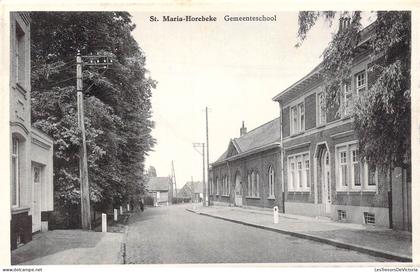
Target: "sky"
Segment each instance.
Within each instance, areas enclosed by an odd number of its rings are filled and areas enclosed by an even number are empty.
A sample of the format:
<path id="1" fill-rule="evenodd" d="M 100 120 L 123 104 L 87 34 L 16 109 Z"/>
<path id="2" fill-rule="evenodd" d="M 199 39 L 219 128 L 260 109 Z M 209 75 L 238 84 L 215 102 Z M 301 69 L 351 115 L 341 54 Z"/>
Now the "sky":
<path id="1" fill-rule="evenodd" d="M 205 117 L 205 107 L 209 107 L 209 151 L 210 163 L 215 161 L 227 148 L 231 138 L 239 137 L 239 131 L 243 121 L 249 131 L 279 116 L 279 106 L 271 99 L 276 95 L 310 72 L 322 60 L 322 53 L 328 44 L 337 25 L 330 26 L 322 20 L 311 30 L 307 38 L 299 49 L 294 46 L 297 42 L 298 20 L 298 12 L 265 12 L 220 13 L 222 12 L 146 13 L 130 12 L 137 27 L 133 32 L 134 37 L 146 55 L 146 67 L 150 72 L 150 76 L 158 82 L 157 87 L 153 92 L 152 103 L 153 119 L 155 126 L 152 135 L 157 140 L 157 144 L 146 160 L 146 167 L 155 166 L 158 176 L 171 176 L 171 161 L 174 161 L 176 179 L 178 188 L 192 179 L 195 181 L 202 180 L 202 157 L 193 147 L 194 142 L 206 142 Z M 213 16 L 217 18 L 217 22 L 162 22 L 162 15 L 172 15 Z M 276 15 L 276 22 L 225 22 L 223 16 L 256 16 L 262 14 L 269 16 Z M 150 22 L 150 15 L 158 18 L 160 22 Z"/>

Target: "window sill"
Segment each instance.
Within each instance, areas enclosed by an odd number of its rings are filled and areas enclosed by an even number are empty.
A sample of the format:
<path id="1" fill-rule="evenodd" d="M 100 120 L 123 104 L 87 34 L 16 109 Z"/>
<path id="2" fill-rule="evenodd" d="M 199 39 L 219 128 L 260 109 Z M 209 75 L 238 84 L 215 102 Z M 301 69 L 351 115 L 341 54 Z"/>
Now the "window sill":
<path id="1" fill-rule="evenodd" d="M 298 190 L 300 191 L 297 190 L 295 191 L 288 191 L 288 193 L 293 193 L 293 194 L 297 193 L 302 194 L 309 194 L 310 192 L 310 190 Z"/>
<path id="2" fill-rule="evenodd" d="M 323 128 L 326 126 L 326 123 L 322 123 L 324 124 L 318 124 L 316 128 L 320 128 L 318 129 Z"/>
<path id="3" fill-rule="evenodd" d="M 290 135 L 291 138 L 299 136 L 304 134 L 304 131 L 301 132 L 293 134 Z"/>
<path id="4" fill-rule="evenodd" d="M 246 199 L 260 199 L 260 197 L 250 196 L 246 196 Z"/>
<path id="5" fill-rule="evenodd" d="M 18 214 L 26 212 L 29 212 L 30 208 L 28 207 L 12 207 L 11 212 L 13 214 Z"/>
<path id="6" fill-rule="evenodd" d="M 277 199 L 273 196 L 271 196 L 266 199 L 268 200 L 275 200 Z"/>
<path id="7" fill-rule="evenodd" d="M 230 197 L 230 195 L 221 195 L 221 197 Z"/>

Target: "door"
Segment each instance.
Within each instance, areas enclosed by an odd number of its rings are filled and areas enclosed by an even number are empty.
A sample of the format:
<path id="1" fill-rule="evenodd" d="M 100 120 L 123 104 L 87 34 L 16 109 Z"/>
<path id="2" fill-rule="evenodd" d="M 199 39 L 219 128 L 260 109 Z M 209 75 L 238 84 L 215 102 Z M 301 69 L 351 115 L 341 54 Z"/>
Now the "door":
<path id="1" fill-rule="evenodd" d="M 33 166 L 32 168 L 33 184 L 33 191 L 32 224 L 32 232 L 36 232 L 41 230 L 41 192 L 42 172 L 42 168 L 39 166 Z"/>
<path id="2" fill-rule="evenodd" d="M 322 196 L 324 207 L 324 211 L 326 216 L 330 216 L 331 210 L 331 183 L 330 162 L 330 156 L 329 151 L 325 149 L 323 153 L 321 161 L 322 163 L 322 173 L 321 178 L 322 176 L 323 197 Z"/>
<path id="3" fill-rule="evenodd" d="M 242 183 L 240 173 L 236 174 L 235 183 L 235 206 L 242 206 Z"/>

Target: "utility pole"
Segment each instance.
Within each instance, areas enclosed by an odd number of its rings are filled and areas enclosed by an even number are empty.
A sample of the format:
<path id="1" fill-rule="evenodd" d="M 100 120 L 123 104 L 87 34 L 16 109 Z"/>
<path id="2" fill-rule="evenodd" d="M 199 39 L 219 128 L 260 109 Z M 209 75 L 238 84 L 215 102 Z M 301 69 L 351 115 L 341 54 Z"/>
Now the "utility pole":
<path id="1" fill-rule="evenodd" d="M 207 189 L 208 195 L 207 193 L 208 198 L 208 202 L 207 205 L 210 206 L 210 181 L 209 164 L 209 141 L 208 124 L 208 107 L 206 107 L 206 138 L 207 156 L 207 182 L 208 184 Z"/>
<path id="2" fill-rule="evenodd" d="M 174 162 L 172 159 L 172 168 L 173 182 L 175 186 L 175 196 L 177 199 L 177 189 L 176 178 L 175 173 Z"/>
<path id="3" fill-rule="evenodd" d="M 202 152 L 201 152 L 196 149 L 197 152 L 201 155 L 202 155 L 202 159 L 203 181 L 203 206 L 205 206 L 206 187 L 205 182 L 205 144 L 203 143 L 193 143 L 194 148 L 201 147 L 202 147 Z"/>
<path id="4" fill-rule="evenodd" d="M 101 66 L 106 69 L 113 62 L 108 57 L 104 56 L 81 56 L 79 49 L 76 57 L 76 73 L 77 82 L 76 86 L 77 92 L 77 102 L 78 122 L 78 126 L 81 131 L 82 140 L 82 144 L 80 148 L 79 155 L 79 164 L 80 184 L 81 206 L 81 215 L 82 229 L 87 230 L 91 230 L 91 221 L 90 206 L 89 187 L 88 172 L 87 157 L 86 136 L 84 120 L 84 111 L 83 88 L 83 74 L 82 69 L 83 65 L 90 66 Z M 89 62 L 83 62 L 82 58 L 87 58 Z"/>

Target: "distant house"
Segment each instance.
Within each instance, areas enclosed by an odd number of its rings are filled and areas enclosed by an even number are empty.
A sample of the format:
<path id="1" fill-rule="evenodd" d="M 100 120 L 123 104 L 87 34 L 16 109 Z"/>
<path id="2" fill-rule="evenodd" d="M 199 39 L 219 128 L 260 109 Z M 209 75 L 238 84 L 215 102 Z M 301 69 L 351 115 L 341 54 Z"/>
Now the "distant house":
<path id="1" fill-rule="evenodd" d="M 196 182 L 190 182 L 192 181 L 188 182 L 179 190 L 178 197 L 186 198 L 190 198 L 194 200 L 195 202 L 199 202 L 202 200 L 203 194 L 203 183 L 198 181 Z"/>
<path id="2" fill-rule="evenodd" d="M 48 230 L 48 222 L 49 214 L 53 209 L 53 139 L 31 125 L 31 72 L 30 43 L 30 17 L 28 12 L 10 12 L 10 19 L 10 139 L 10 186 L 11 230 L 10 236 L 11 240 L 11 250 L 32 240 L 32 233 Z"/>
<path id="3" fill-rule="evenodd" d="M 172 182 L 170 177 L 150 177 L 148 182 L 146 186 L 146 190 L 153 196 L 154 200 L 154 204 L 155 206 L 162 205 L 168 205 L 171 201 L 172 195 L 172 190 L 171 188 Z"/>

